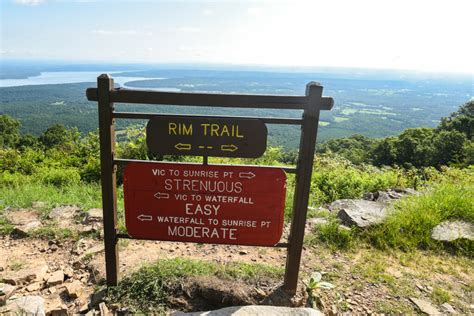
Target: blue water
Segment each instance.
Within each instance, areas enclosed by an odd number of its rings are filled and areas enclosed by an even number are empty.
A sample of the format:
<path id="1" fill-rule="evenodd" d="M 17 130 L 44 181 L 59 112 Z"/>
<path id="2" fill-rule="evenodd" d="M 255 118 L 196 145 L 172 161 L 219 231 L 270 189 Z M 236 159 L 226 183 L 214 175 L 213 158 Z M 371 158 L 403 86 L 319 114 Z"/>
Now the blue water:
<path id="1" fill-rule="evenodd" d="M 150 79 L 161 80 L 166 78 L 151 78 L 139 77 L 117 76 L 113 76 L 115 72 L 102 71 L 98 72 L 74 71 L 72 72 L 43 72 L 38 76 L 33 76 L 22 79 L 0 79 L 0 87 L 7 87 L 22 86 L 33 85 L 56 84 L 78 83 L 87 82 L 95 82 L 98 76 L 103 73 L 110 73 L 113 77 L 115 82 L 121 86 L 126 86 L 126 83 L 132 81 Z"/>

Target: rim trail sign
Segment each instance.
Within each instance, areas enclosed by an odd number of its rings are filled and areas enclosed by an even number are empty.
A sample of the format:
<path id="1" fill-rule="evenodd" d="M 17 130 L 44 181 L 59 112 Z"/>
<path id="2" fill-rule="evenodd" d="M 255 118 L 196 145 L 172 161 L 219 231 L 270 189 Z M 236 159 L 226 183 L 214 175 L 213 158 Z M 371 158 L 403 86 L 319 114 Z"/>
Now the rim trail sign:
<path id="1" fill-rule="evenodd" d="M 235 119 L 200 117 L 155 116 L 149 120 L 146 131 L 147 143 L 150 152 L 159 155 L 182 155 L 228 157 L 259 158 L 265 152 L 267 140 L 267 128 L 263 121 L 258 119 Z"/>
<path id="2" fill-rule="evenodd" d="M 88 101 L 98 101 L 101 162 L 101 177 L 107 285 L 117 285 L 119 261 L 117 242 L 119 238 L 128 238 L 281 247 L 287 248 L 287 258 L 283 288 L 290 294 L 296 293 L 306 219 L 320 110 L 330 110 L 334 103 L 332 98 L 322 96 L 323 87 L 314 81 L 307 84 L 305 96 L 285 96 L 165 92 L 114 88 L 114 81 L 108 74 L 98 76 L 97 87 L 86 90 Z M 208 163 L 208 156 L 223 157 L 257 158 L 266 151 L 267 132 L 266 124 L 301 125 L 301 132 L 297 163 L 295 167 L 275 166 L 215 165 Z M 150 152 L 159 155 L 190 155 L 203 157 L 203 164 L 191 164 L 122 159 L 115 157 L 115 119 L 147 119 L 147 144 Z M 303 110 L 301 118 L 273 117 L 180 115 L 160 113 L 115 112 L 114 103 L 127 103 L 181 106 L 297 110 Z M 296 174 L 291 225 L 288 241 L 279 242 L 282 233 L 286 186 L 286 173 Z M 117 192 L 116 173 L 118 165 L 125 165 L 124 179 L 124 198 L 127 233 L 119 232 L 117 224 Z"/>

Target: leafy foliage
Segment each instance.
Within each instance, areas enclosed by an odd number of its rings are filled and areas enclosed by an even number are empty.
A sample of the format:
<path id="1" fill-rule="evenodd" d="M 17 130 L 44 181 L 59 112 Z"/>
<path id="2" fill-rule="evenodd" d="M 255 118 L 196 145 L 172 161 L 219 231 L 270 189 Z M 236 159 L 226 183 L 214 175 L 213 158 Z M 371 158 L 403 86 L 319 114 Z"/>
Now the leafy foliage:
<path id="1" fill-rule="evenodd" d="M 0 115 L 0 147 L 11 147 L 15 146 L 18 142 L 20 138 L 20 126 L 21 126 L 20 122 L 14 119 L 7 115 Z"/>
<path id="2" fill-rule="evenodd" d="M 347 159 L 356 164 L 370 163 L 379 166 L 401 166 L 408 169 L 413 167 L 418 168 L 433 166 L 439 168 L 444 165 L 469 166 L 474 160 L 473 148 L 474 112 L 474 101 L 469 101 L 448 117 L 443 119 L 437 128 L 410 128 L 405 130 L 398 136 L 376 140 L 357 135 L 345 138 L 331 140 L 317 146 L 317 151 L 321 153 L 334 153 Z"/>

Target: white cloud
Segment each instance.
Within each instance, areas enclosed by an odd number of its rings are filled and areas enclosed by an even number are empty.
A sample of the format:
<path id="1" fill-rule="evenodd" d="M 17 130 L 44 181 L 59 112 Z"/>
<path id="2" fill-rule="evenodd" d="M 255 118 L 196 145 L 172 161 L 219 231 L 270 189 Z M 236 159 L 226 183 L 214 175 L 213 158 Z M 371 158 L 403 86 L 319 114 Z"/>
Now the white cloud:
<path id="1" fill-rule="evenodd" d="M 131 36 L 139 34 L 136 30 L 125 30 L 113 31 L 107 30 L 100 29 L 96 30 L 92 30 L 91 32 L 92 34 L 101 35 L 127 35 Z M 150 32 L 144 33 L 144 34 L 151 37 L 152 33 Z"/>
<path id="2" fill-rule="evenodd" d="M 15 0 L 13 1 L 17 4 L 24 5 L 29 5 L 33 6 L 41 4 L 47 2 L 44 0 Z"/>
<path id="3" fill-rule="evenodd" d="M 202 9 L 202 14 L 204 15 L 209 15 L 207 16 L 212 15 L 214 14 L 214 11 L 210 9 L 204 9 L 203 11 Z"/>
<path id="4" fill-rule="evenodd" d="M 177 28 L 178 31 L 188 33 L 197 33 L 201 31 L 200 28 L 194 27 L 185 26 Z"/>
<path id="5" fill-rule="evenodd" d="M 249 7 L 251 8 L 247 8 L 247 13 L 250 15 L 254 16 L 258 16 L 262 13 L 262 9 L 257 7 Z"/>

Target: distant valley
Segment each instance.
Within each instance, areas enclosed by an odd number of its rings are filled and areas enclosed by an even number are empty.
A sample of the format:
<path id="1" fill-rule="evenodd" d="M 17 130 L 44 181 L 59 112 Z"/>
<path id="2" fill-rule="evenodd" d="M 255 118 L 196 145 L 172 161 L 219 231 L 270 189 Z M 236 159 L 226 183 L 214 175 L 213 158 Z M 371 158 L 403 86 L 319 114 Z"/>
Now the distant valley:
<path id="1" fill-rule="evenodd" d="M 16 73 L 14 67 L 3 67 L 0 78 L 0 114 L 7 114 L 21 120 L 23 131 L 38 135 L 52 124 L 59 123 L 78 128 L 82 133 L 97 130 L 97 117 L 96 104 L 85 100 L 85 88 L 95 86 L 95 76 L 106 70 L 112 73 L 119 85 L 134 88 L 156 89 L 168 91 L 295 95 L 303 95 L 308 81 L 319 81 L 324 87 L 324 95 L 331 96 L 336 100 L 332 112 L 322 112 L 318 137 L 318 141 L 358 134 L 373 137 L 381 137 L 397 134 L 406 128 L 424 126 L 431 127 L 436 126 L 440 118 L 456 110 L 459 106 L 473 97 L 473 82 L 469 76 L 440 76 L 369 71 L 337 70 L 324 69 L 319 71 L 294 72 L 277 70 L 263 70 L 213 69 L 195 70 L 188 66 L 181 69 L 143 65 L 126 66 L 108 65 L 83 65 L 75 67 L 64 65 L 55 65 L 42 68 L 38 66 L 29 72 L 27 66 L 19 67 Z M 192 113 L 222 115 L 255 115 L 296 117 L 302 114 L 298 111 L 253 110 L 231 109 L 200 109 L 188 107 L 136 105 L 118 105 L 118 109 L 130 111 L 155 111 L 159 113 Z M 291 148 L 296 148 L 299 132 L 298 127 L 274 125 L 269 127 L 269 140 L 271 144 Z M 125 120 L 118 123 L 120 130 L 138 122 Z M 3 87 L 9 82 L 18 82 L 21 86 Z"/>

